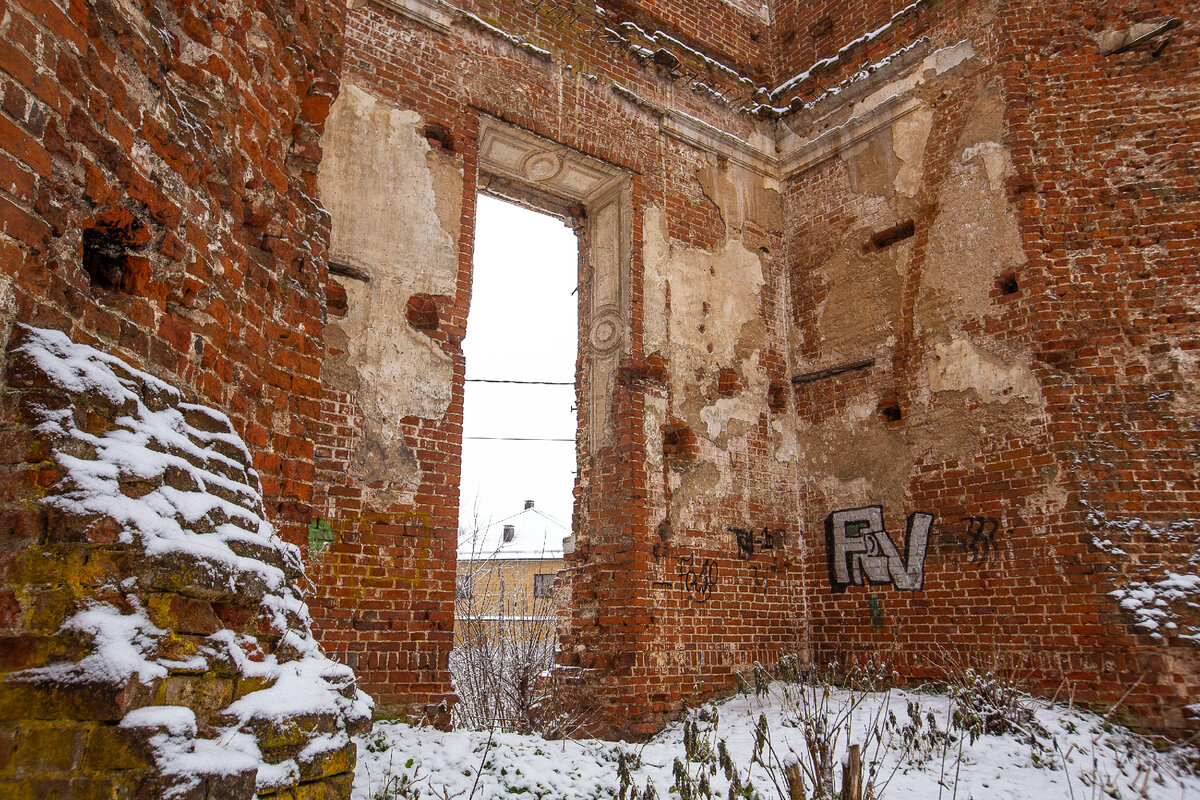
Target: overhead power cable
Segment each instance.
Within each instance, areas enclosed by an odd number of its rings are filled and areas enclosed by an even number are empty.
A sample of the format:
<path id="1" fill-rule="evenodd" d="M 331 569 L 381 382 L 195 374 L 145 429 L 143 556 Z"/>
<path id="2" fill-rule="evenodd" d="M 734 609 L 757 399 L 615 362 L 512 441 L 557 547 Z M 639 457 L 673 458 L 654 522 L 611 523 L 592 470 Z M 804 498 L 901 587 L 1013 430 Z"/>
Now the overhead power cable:
<path id="1" fill-rule="evenodd" d="M 576 442 L 576 438 L 552 438 L 530 437 L 503 437 L 481 436 L 464 436 L 464 440 L 510 441 L 541 442 Z"/>
<path id="2" fill-rule="evenodd" d="M 505 384 L 532 385 L 565 386 L 575 386 L 574 382 L 539 381 L 533 380 L 519 380 L 466 378 L 465 382 L 476 383 Z"/>

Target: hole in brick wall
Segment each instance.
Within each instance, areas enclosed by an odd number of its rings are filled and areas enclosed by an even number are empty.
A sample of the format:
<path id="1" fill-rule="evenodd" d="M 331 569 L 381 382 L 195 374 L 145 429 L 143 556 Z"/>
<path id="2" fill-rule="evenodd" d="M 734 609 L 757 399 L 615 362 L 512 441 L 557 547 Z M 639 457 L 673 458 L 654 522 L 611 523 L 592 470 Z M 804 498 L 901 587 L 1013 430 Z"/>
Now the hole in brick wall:
<path id="1" fill-rule="evenodd" d="M 915 231 L 913 220 L 907 219 L 898 224 L 876 233 L 870 237 L 868 249 L 881 250 L 913 236 Z"/>
<path id="2" fill-rule="evenodd" d="M 695 432 L 680 422 L 672 421 L 663 426 L 663 453 L 668 465 L 675 469 L 682 469 L 694 461 L 698 454 L 698 440 Z"/>
<path id="3" fill-rule="evenodd" d="M 326 288 L 327 306 L 327 312 L 330 316 L 339 317 L 344 317 L 348 311 L 348 298 L 344 286 L 338 281 L 331 278 L 327 283 Z"/>
<path id="4" fill-rule="evenodd" d="M 768 391 L 768 406 L 773 411 L 778 412 L 786 409 L 788 396 L 788 386 L 781 383 L 772 382 L 769 386 Z"/>
<path id="5" fill-rule="evenodd" d="M 445 126 L 437 123 L 431 123 L 424 128 L 424 136 L 431 144 L 435 144 L 447 152 L 454 153 L 454 139 Z"/>
<path id="6" fill-rule="evenodd" d="M 110 208 L 98 214 L 83 228 L 81 264 L 88 277 L 91 288 L 95 291 L 132 293 L 144 289 L 149 280 L 149 261 L 143 256 L 135 255 L 133 251 L 147 244 L 151 236 L 144 224 L 128 209 L 119 206 Z"/>
<path id="7" fill-rule="evenodd" d="M 82 265 L 89 278 L 91 289 L 103 291 L 122 291 L 126 272 L 129 244 L 118 237 L 113 236 L 111 231 L 103 228 L 90 228 L 83 231 L 83 250 Z"/>
<path id="8" fill-rule="evenodd" d="M 999 276 L 997 283 L 1000 291 L 1002 295 L 1011 295 L 1019 292 L 1019 286 L 1015 276 L 1012 272 L 1005 272 Z"/>
<path id="9" fill-rule="evenodd" d="M 878 409 L 880 414 L 886 422 L 899 422 L 902 418 L 902 413 L 899 404 L 895 401 L 886 401 L 881 403 Z"/>

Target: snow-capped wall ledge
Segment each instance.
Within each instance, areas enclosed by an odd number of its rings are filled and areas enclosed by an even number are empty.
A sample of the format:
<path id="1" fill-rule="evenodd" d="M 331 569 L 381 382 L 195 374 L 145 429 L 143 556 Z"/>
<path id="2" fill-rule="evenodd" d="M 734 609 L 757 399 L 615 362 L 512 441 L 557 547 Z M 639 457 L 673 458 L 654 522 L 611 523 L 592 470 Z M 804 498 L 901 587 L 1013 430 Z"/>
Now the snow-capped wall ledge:
<path id="1" fill-rule="evenodd" d="M 304 580 L 299 550 L 279 538 L 264 517 L 259 482 L 246 448 L 223 413 L 186 402 L 175 388 L 89 346 L 74 343 L 61 333 L 18 326 L 10 349 L 4 421 L 27 462 L 36 457 L 37 490 L 15 502 L 37 535 L 18 542 L 6 581 L 17 606 L 14 638 L 28 643 L 17 655 L 0 661 L 0 738 L 8 731 L 27 749 L 18 752 L 13 781 L 45 777 L 46 760 L 33 752 L 47 731 L 74 744 L 72 754 L 56 761 L 71 780 L 83 778 L 139 796 L 246 798 L 308 784 L 323 797 L 348 796 L 356 754 L 350 736 L 370 727 L 372 701 L 357 688 L 352 670 L 325 657 L 314 638 L 298 582 Z M 0 772 L 0 796 L 8 778 Z"/>
<path id="2" fill-rule="evenodd" d="M 807 106 L 808 114 L 798 116 L 788 123 L 781 123 L 778 144 L 781 177 L 786 177 L 830 158 L 916 110 L 922 104 L 915 91 L 933 77 L 939 76 L 974 58 L 977 52 L 970 42 L 963 41 L 930 53 L 922 47 L 907 48 L 851 77 L 845 84 L 830 90 Z M 820 115 L 824 104 L 829 105 L 823 115 L 810 122 L 809 116 Z"/>

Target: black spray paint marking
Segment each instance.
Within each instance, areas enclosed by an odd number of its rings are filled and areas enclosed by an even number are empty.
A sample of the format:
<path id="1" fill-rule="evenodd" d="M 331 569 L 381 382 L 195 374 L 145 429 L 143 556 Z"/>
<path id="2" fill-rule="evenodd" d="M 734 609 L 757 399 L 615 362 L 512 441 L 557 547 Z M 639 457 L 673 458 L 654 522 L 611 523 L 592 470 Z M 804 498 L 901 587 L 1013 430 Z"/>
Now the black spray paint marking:
<path id="1" fill-rule="evenodd" d="M 851 585 L 882 585 L 890 583 L 900 590 L 915 591 L 922 589 L 926 551 L 933 515 L 920 512 L 910 514 L 907 519 L 905 539 L 905 554 L 903 558 L 884 529 L 882 507 L 878 505 L 832 512 L 825 520 L 827 551 L 831 586 L 834 592 L 841 592 Z"/>
<path id="2" fill-rule="evenodd" d="M 967 533 L 970 537 L 968 547 L 971 553 L 970 563 L 987 563 L 996 549 L 994 535 L 999 527 L 999 519 L 971 516 L 962 519 L 968 522 Z"/>
<path id="3" fill-rule="evenodd" d="M 744 560 L 750 557 L 758 550 L 773 550 L 778 546 L 782 546 L 784 538 L 784 531 L 778 529 L 774 530 L 765 525 L 757 536 L 753 530 L 734 526 L 727 526 L 726 530 L 735 534 L 735 537 L 739 558 Z"/>
<path id="4" fill-rule="evenodd" d="M 692 600 L 696 602 L 705 602 L 709 599 L 712 587 L 717 584 L 718 571 L 716 562 L 711 559 L 705 559 L 697 571 L 693 555 L 678 557 L 678 570 L 685 589 L 689 594 Z"/>

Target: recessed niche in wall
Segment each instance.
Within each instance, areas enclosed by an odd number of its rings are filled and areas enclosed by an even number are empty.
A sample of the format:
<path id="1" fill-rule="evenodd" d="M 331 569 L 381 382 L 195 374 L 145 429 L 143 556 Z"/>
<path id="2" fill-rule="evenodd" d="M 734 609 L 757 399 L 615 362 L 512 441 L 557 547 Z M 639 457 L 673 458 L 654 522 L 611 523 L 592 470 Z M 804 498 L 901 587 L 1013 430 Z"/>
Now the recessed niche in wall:
<path id="1" fill-rule="evenodd" d="M 1000 275 L 996 282 L 1002 295 L 1011 295 L 1019 292 L 1019 286 L 1014 273 L 1010 271 L 1006 271 Z"/>
<path id="2" fill-rule="evenodd" d="M 882 250 L 890 246 L 913 236 L 914 232 L 914 225 L 913 220 L 907 219 L 897 224 L 872 234 L 865 249 L 872 250 Z"/>

